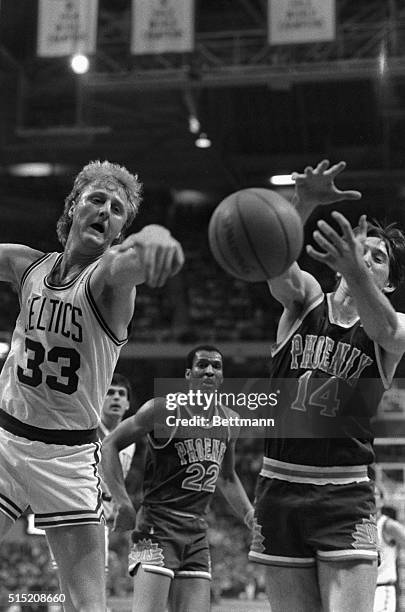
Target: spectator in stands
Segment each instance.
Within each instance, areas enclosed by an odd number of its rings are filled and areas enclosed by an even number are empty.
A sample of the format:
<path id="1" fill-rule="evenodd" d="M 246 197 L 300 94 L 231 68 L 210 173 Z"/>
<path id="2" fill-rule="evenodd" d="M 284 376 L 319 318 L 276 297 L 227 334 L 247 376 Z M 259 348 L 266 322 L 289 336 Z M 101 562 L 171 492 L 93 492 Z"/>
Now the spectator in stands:
<path id="1" fill-rule="evenodd" d="M 396 608 L 397 570 L 397 566 L 398 546 L 405 546 L 405 527 L 400 523 L 383 512 L 383 507 L 386 502 L 385 495 L 382 485 L 378 484 L 376 490 L 377 525 L 380 549 L 380 563 L 378 568 L 377 581 L 374 604 L 374 612 L 395 612 Z"/>

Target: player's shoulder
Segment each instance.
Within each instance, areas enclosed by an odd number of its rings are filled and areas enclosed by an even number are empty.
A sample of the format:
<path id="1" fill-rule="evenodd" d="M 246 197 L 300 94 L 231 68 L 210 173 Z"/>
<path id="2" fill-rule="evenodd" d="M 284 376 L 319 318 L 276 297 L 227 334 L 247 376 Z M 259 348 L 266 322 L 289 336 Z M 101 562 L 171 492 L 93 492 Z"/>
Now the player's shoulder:
<path id="1" fill-rule="evenodd" d="M 233 419 L 238 418 L 239 416 L 237 412 L 233 409 L 221 404 L 220 407 L 224 414 L 224 418 Z"/>
<path id="2" fill-rule="evenodd" d="M 405 313 L 396 311 L 398 312 L 396 312 L 398 318 L 399 324 L 400 322 L 401 327 L 405 328 Z"/>
<path id="3" fill-rule="evenodd" d="M 19 244 L 7 244 L 0 244 L 0 267 L 1 279 L 6 281 L 19 283 L 20 280 L 27 268 L 44 255 L 43 252 L 25 245 Z"/>
<path id="4" fill-rule="evenodd" d="M 312 316 L 316 316 L 314 313 L 317 308 L 327 308 L 327 302 L 326 295 L 320 287 L 313 286 L 313 291 L 309 291 L 303 300 L 292 301 L 288 308 L 284 308 L 277 327 L 277 336 L 276 347 L 283 343 L 285 339 L 291 332 L 292 328 L 298 324 L 302 324 L 306 318 L 312 313 Z"/>
<path id="5" fill-rule="evenodd" d="M 134 416 L 138 415 L 142 417 L 154 418 L 157 419 L 165 414 L 168 410 L 166 397 L 155 397 L 157 398 L 152 398 L 143 404 Z"/>
<path id="6" fill-rule="evenodd" d="M 240 428 L 238 424 L 238 420 L 240 415 L 234 410 L 228 407 L 221 404 L 221 408 L 223 413 L 223 418 L 225 419 L 224 424 L 228 426 L 230 434 L 229 439 L 230 442 L 234 443 L 238 437 Z"/>
<path id="7" fill-rule="evenodd" d="M 19 244 L 12 244 L 6 243 L 4 244 L 0 244 L 0 251 L 1 257 L 5 257 L 11 259 L 14 264 L 30 265 L 32 263 L 41 258 L 44 254 L 43 252 L 25 245 Z"/>

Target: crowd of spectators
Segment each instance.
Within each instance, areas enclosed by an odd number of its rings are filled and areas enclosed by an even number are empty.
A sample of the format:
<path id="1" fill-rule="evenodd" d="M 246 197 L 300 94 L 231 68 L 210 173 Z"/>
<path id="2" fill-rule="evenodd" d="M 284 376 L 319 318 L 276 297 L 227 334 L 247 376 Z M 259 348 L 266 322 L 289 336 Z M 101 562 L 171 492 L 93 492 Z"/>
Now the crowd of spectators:
<path id="1" fill-rule="evenodd" d="M 0 551 L 0 609 L 8 610 L 6 606 L 9 601 L 9 595 L 15 593 L 45 593 L 50 594 L 59 592 L 58 580 L 55 570 L 51 567 L 48 547 L 44 537 L 33 537 L 27 535 L 25 541 L 6 541 L 2 543 Z"/>

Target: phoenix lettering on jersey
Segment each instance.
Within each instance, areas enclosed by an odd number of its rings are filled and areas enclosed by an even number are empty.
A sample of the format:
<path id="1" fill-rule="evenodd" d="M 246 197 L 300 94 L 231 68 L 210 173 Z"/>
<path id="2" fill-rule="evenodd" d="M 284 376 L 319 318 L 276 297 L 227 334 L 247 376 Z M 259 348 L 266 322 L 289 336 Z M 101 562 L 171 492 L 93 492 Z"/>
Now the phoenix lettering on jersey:
<path id="1" fill-rule="evenodd" d="M 211 461 L 219 465 L 222 463 L 222 460 L 226 450 L 226 445 L 222 440 L 207 438 L 196 438 L 192 439 L 186 439 L 183 441 L 177 442 L 174 444 L 179 456 L 181 465 L 190 464 L 206 460 L 207 461 Z"/>
<path id="2" fill-rule="evenodd" d="M 330 375 L 346 380 L 350 384 L 355 384 L 361 374 L 374 360 L 358 348 L 342 341 L 336 342 L 328 336 L 320 336 L 309 334 L 305 335 L 305 342 L 301 334 L 297 333 L 292 339 L 291 344 L 291 362 L 290 369 L 296 369 L 301 368 L 306 370 L 313 369 L 321 370 Z"/>
<path id="3" fill-rule="evenodd" d="M 27 316 L 25 330 L 27 332 L 34 329 L 42 331 L 52 332 L 56 334 L 60 334 L 66 338 L 70 338 L 76 342 L 82 342 L 83 338 L 82 327 L 82 310 L 78 307 L 74 306 L 69 302 L 65 302 L 55 298 L 50 298 L 46 296 L 33 296 L 28 299 L 27 310 Z"/>

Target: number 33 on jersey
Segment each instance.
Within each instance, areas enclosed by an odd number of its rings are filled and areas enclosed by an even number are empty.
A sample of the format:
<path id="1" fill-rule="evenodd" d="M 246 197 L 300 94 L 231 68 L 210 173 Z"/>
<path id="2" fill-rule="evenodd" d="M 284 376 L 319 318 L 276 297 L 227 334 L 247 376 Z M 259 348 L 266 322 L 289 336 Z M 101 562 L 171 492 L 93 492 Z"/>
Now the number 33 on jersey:
<path id="1" fill-rule="evenodd" d="M 120 349 L 127 339 L 117 339 L 102 317 L 91 294 L 90 280 L 98 262 L 94 262 L 71 281 L 63 285 L 53 285 L 50 279 L 52 271 L 59 263 L 62 254 L 53 253 L 45 255 L 28 267 L 21 280 L 20 293 L 21 309 L 13 336 L 10 352 L 2 371 L 0 382 L 4 390 L 5 410 L 12 416 L 28 424 L 44 428 L 49 427 L 49 410 L 52 409 L 52 419 L 60 429 L 93 429 L 97 426 L 102 403 L 119 356 Z M 16 378 L 7 374 L 12 370 L 17 374 Z M 93 377 L 92 385 L 88 384 Z"/>

